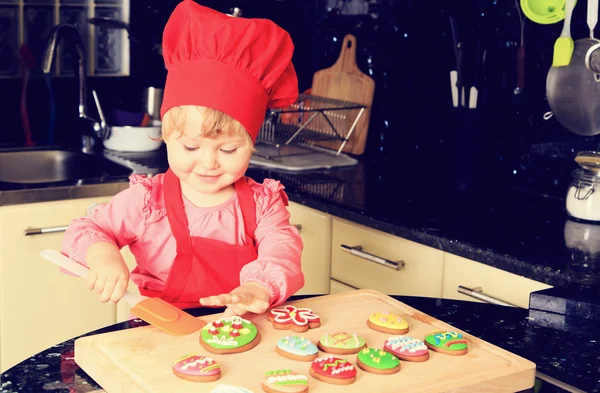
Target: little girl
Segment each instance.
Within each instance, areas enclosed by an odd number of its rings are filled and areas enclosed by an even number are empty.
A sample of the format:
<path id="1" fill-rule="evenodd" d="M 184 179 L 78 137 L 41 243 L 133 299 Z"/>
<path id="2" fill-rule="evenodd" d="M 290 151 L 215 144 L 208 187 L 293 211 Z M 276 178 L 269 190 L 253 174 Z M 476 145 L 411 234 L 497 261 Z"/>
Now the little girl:
<path id="1" fill-rule="evenodd" d="M 296 73 L 291 62 L 293 45 L 287 33 L 268 20 L 233 18 L 200 5 L 191 0 L 184 0 L 176 7 L 167 24 L 163 36 L 163 53 L 168 72 L 161 111 L 163 135 L 167 148 L 169 168 L 165 173 L 149 178 L 137 175 L 131 176 L 131 186 L 89 216 L 74 220 L 66 231 L 62 248 L 64 254 L 90 268 L 88 287 L 98 293 L 101 301 L 118 302 L 126 289 L 129 278 L 138 286 L 142 295 L 159 297 L 181 308 L 205 306 L 227 306 L 226 314 L 262 313 L 272 306 L 280 304 L 305 285 L 300 262 L 302 242 L 298 232 L 289 222 L 286 196 L 280 183 L 268 178 L 262 185 L 245 177 L 255 141 L 267 108 L 288 106 L 298 98 Z M 119 251 L 128 245 L 138 264 L 130 273 Z"/>

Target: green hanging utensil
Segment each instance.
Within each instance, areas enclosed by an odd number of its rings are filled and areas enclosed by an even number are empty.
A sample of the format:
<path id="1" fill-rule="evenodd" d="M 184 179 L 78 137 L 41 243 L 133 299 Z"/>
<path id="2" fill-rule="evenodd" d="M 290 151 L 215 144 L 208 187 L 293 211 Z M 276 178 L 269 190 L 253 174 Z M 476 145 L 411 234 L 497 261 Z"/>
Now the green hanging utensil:
<path id="1" fill-rule="evenodd" d="M 567 66 L 569 65 L 574 48 L 574 42 L 570 33 L 570 26 L 572 13 L 575 5 L 575 0 L 566 0 L 565 17 L 564 25 L 561 34 L 554 44 L 553 61 L 552 66 L 555 67 Z"/>
<path id="2" fill-rule="evenodd" d="M 553 24 L 562 21 L 565 17 L 566 0 L 520 0 L 521 9 L 527 18 L 536 23 L 541 24 Z M 576 0 L 574 4 L 578 4 Z"/>

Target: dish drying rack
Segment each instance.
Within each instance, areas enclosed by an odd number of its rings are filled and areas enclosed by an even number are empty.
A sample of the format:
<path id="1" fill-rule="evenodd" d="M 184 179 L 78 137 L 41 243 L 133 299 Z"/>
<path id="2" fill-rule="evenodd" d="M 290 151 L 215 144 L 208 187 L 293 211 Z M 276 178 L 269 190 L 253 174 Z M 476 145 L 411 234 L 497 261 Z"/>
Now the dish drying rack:
<path id="1" fill-rule="evenodd" d="M 361 104 L 308 94 L 300 94 L 296 102 L 289 106 L 284 108 L 269 110 L 259 132 L 254 154 L 251 163 L 261 166 L 274 167 L 291 170 L 303 170 L 352 165 L 358 162 L 342 152 L 346 144 L 350 139 L 367 107 Z M 336 141 L 341 142 L 337 150 L 317 145 L 322 143 Z"/>
<path id="2" fill-rule="evenodd" d="M 341 204 L 364 203 L 364 196 L 352 189 L 353 181 L 356 175 L 356 171 L 350 168 L 348 173 L 340 172 L 331 173 L 325 172 L 289 173 L 276 170 L 262 169 L 250 169 L 247 173 L 247 175 L 259 182 L 267 178 L 271 178 L 276 179 L 284 185 L 288 194 L 307 193 L 314 197 L 320 197 Z"/>

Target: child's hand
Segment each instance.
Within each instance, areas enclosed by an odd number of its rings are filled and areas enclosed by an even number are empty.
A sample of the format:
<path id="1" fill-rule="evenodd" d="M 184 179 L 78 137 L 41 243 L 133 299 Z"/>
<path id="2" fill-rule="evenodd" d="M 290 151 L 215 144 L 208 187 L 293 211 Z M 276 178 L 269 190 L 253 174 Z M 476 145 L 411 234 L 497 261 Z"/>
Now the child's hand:
<path id="1" fill-rule="evenodd" d="M 224 313 L 225 316 L 242 315 L 247 312 L 259 314 L 263 313 L 268 309 L 270 302 L 270 295 L 267 289 L 261 284 L 253 282 L 249 282 L 240 286 L 232 291 L 228 294 L 223 294 L 199 299 L 200 303 L 205 306 L 228 306 Z"/>
<path id="2" fill-rule="evenodd" d="M 117 247 L 108 243 L 98 243 L 91 246 L 87 255 L 86 261 L 90 269 L 86 279 L 88 284 L 88 289 L 93 290 L 99 295 L 99 300 L 104 303 L 108 301 L 112 303 L 117 303 L 122 297 L 128 286 L 129 274 L 129 270 L 124 260 Z"/>

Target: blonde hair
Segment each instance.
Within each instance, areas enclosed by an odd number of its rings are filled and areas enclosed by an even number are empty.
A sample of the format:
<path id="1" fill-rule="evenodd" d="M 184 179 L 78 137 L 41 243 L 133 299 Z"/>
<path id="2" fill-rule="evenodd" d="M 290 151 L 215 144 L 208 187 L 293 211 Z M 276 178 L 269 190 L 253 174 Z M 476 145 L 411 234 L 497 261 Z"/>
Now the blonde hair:
<path id="1" fill-rule="evenodd" d="M 218 110 L 200 106 L 194 107 L 203 113 L 203 120 L 202 131 L 198 136 L 213 138 L 223 134 L 228 135 L 240 136 L 244 139 L 248 148 L 255 152 L 254 142 L 245 128 L 241 123 L 232 117 Z M 183 108 L 176 106 L 167 111 L 164 115 L 162 121 L 162 139 L 166 141 L 173 132 L 179 132 L 177 138 L 182 135 L 185 128 L 186 120 L 186 116 Z"/>

